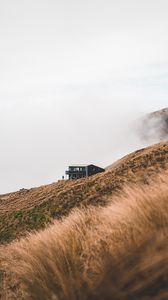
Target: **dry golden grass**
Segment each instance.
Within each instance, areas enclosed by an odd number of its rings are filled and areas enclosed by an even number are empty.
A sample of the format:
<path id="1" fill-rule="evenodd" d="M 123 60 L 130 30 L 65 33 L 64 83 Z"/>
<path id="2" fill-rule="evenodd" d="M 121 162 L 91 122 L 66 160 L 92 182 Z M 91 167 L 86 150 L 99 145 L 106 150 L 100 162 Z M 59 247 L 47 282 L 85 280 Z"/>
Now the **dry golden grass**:
<path id="1" fill-rule="evenodd" d="M 4 268 L 20 279 L 19 299 L 48 300 L 97 300 L 128 300 L 145 299 L 164 300 L 168 299 L 168 243 L 167 239 L 168 217 L 168 173 L 159 178 L 156 183 L 146 187 L 139 185 L 133 188 L 128 187 L 118 196 L 113 196 L 106 207 L 90 207 L 86 209 L 75 209 L 68 217 L 61 221 L 57 221 L 46 229 L 35 234 L 30 234 L 19 242 L 14 242 L 10 245 L 2 248 L 1 257 Z"/>
<path id="2" fill-rule="evenodd" d="M 155 178 L 157 173 L 168 169 L 168 142 L 164 142 L 134 152 L 121 159 L 104 173 L 98 174 L 85 179 L 70 181 L 63 181 L 40 187 L 27 190 L 22 190 L 18 192 L 5 195 L 0 195 L 0 243 L 5 244 L 26 235 L 27 231 L 39 230 L 43 228 L 55 219 L 58 219 L 69 214 L 73 208 L 91 205 L 105 205 L 108 199 L 108 198 L 122 190 L 124 185 L 128 183 L 143 183 L 148 184 L 151 178 Z"/>

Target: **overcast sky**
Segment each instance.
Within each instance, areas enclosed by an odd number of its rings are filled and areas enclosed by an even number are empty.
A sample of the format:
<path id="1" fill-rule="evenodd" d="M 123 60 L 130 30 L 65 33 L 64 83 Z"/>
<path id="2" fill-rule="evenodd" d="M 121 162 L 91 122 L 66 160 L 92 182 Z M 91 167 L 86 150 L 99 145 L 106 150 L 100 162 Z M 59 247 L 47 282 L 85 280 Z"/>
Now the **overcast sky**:
<path id="1" fill-rule="evenodd" d="M 0 149 L 0 194 L 22 188 L 32 187 L 59 180 L 70 163 L 94 163 L 104 167 L 133 150 L 143 146 L 134 134 L 134 123 L 145 113 L 168 106 L 168 0 L 163 0 L 54 0 L 0 0 Z"/>

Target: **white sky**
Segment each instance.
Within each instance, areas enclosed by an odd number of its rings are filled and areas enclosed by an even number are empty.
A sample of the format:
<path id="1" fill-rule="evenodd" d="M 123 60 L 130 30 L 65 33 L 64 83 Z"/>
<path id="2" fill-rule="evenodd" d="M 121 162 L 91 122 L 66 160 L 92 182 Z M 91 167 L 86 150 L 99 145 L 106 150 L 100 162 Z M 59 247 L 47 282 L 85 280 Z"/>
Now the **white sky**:
<path id="1" fill-rule="evenodd" d="M 168 0 L 84 0 L 60 0 L 0 0 L 0 138 L 1 142 L 0 151 L 0 193 L 16 190 L 23 187 L 31 187 L 55 181 L 63 175 L 67 166 L 72 163 L 93 163 L 103 166 L 109 165 L 116 159 L 129 152 L 142 146 L 134 134 L 134 121 L 147 112 L 155 110 L 168 106 Z"/>

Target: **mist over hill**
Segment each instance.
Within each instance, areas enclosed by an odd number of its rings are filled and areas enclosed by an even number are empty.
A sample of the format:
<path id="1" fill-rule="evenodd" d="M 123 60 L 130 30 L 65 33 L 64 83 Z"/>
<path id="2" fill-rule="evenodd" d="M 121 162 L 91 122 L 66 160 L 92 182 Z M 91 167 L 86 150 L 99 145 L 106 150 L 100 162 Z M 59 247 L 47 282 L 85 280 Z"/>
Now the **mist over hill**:
<path id="1" fill-rule="evenodd" d="M 141 141 L 144 143 L 152 144 L 152 143 L 164 141 L 168 139 L 168 108 L 166 108 L 150 113 L 143 118 L 142 119 L 138 128 L 138 137 L 139 135 Z"/>
<path id="2" fill-rule="evenodd" d="M 168 1 L 96 0 L 77 1 L 1 0 L 0 6 L 0 127 L 0 300 L 168 300 L 168 119 L 168 38 Z M 72 180 L 68 178 L 66 171 L 73 164 L 98 166 L 104 169 L 101 173 Z"/>

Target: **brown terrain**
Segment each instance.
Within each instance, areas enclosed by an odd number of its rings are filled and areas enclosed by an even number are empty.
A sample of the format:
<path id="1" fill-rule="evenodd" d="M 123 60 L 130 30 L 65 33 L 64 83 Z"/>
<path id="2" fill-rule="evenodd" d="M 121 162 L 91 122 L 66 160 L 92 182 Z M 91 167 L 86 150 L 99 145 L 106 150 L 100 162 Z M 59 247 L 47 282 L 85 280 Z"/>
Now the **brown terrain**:
<path id="1" fill-rule="evenodd" d="M 108 197 L 122 189 L 125 184 L 138 183 L 142 182 L 147 184 L 151 178 L 155 178 L 156 174 L 157 173 L 168 168 L 168 142 L 163 142 L 134 152 L 126 156 L 107 169 L 105 173 L 101 173 L 97 175 L 84 179 L 72 181 L 61 181 L 48 185 L 30 189 L 31 190 L 21 190 L 17 192 L 5 195 L 0 195 L 0 243 L 4 244 L 26 234 L 27 231 L 43 228 L 47 223 L 51 223 L 54 219 L 58 219 L 68 214 L 74 207 L 85 206 L 90 204 L 95 205 L 103 205 L 108 201 Z"/>
<path id="2" fill-rule="evenodd" d="M 120 294 L 119 290 L 115 291 L 116 297 L 112 298 L 109 290 L 109 295 L 99 297 L 95 295 L 97 286 L 103 294 L 103 285 L 106 284 L 110 290 L 109 281 L 106 277 L 108 270 L 104 267 L 104 274 L 96 284 L 92 282 L 87 283 L 89 286 L 93 284 L 93 289 L 89 287 L 88 295 L 85 297 L 66 294 L 65 290 L 58 291 L 59 298 L 57 298 L 57 291 L 53 292 L 52 297 L 48 286 L 44 292 L 45 297 L 37 296 L 39 291 L 33 291 L 28 277 L 33 278 L 33 274 L 26 273 L 26 266 L 28 270 L 33 269 L 29 261 L 26 265 L 24 270 L 20 268 L 17 270 L 19 260 L 24 264 L 28 257 L 35 255 L 35 259 L 42 263 L 37 254 L 41 251 L 40 244 L 41 236 L 33 231 L 40 230 L 44 244 L 46 253 L 43 257 L 47 255 L 48 244 L 50 244 L 49 237 L 50 227 L 58 225 L 54 236 L 65 235 L 65 238 L 72 239 L 67 234 L 65 228 L 71 227 L 71 219 L 76 220 L 80 227 L 80 217 L 74 217 L 75 214 L 80 215 L 83 211 L 87 216 L 87 209 L 89 216 L 89 223 L 82 215 L 83 224 L 91 224 L 92 217 L 99 220 L 92 223 L 97 229 L 98 224 L 102 222 L 97 216 L 97 211 L 103 210 L 105 206 L 111 211 L 111 215 L 115 216 L 114 212 L 116 208 L 109 208 L 113 200 L 121 195 L 122 200 L 121 211 L 124 204 L 124 198 L 126 188 L 131 189 L 132 185 L 136 185 L 137 189 L 131 197 L 136 198 L 139 190 L 152 185 L 152 182 L 158 182 L 158 178 L 159 174 L 167 174 L 168 166 L 168 142 L 161 142 L 161 143 L 136 151 L 124 157 L 111 166 L 107 168 L 106 172 L 84 179 L 72 181 L 61 181 L 48 185 L 28 190 L 23 189 L 17 192 L 4 195 L 0 195 L 0 241 L 1 245 L 0 258 L 0 284 L 1 290 L 0 295 L 0 299 L 69 299 L 160 299 L 168 299 L 168 291 L 164 289 L 162 297 L 151 297 L 135 296 L 135 294 L 131 294 L 127 297 Z M 129 250 L 138 253 L 137 247 L 144 249 L 144 253 L 148 254 L 151 250 L 150 242 L 146 244 L 150 236 L 144 237 Z M 130 257 L 125 258 L 125 252 L 121 253 L 121 270 L 116 270 L 121 277 L 126 275 L 122 270 L 126 268 L 126 264 L 132 263 Z M 21 274 L 25 285 L 29 287 L 29 296 L 23 293 L 19 283 L 21 279 L 10 275 L 16 268 L 16 274 Z M 139 278 L 146 276 L 141 269 L 141 265 L 140 261 L 144 260 L 140 253 L 137 260 L 140 267 L 139 272 Z M 167 249 L 163 237 L 163 232 L 158 233 L 159 242 L 162 248 Z M 158 220 L 157 230 L 162 229 L 167 222 L 168 218 L 166 214 L 164 217 L 166 221 L 162 223 Z M 60 222 L 58 222 L 62 217 L 67 216 L 74 208 L 79 208 L 79 211 L 72 213 L 72 216 L 65 218 Z M 154 257 L 157 257 L 158 242 L 154 242 Z M 163 287 L 168 274 L 164 268 L 164 274 Z M 155 235 L 155 231 L 151 231 L 150 238 L 156 239 Z M 25 250 L 19 253 L 21 248 L 30 249 L 30 253 L 26 253 Z M 24 239 L 28 232 L 32 232 L 31 238 Z M 112 261 L 112 266 L 115 270 L 118 259 L 118 256 L 116 262 Z M 168 262 L 165 249 L 163 256 L 166 262 Z M 31 245 L 37 245 L 37 253 L 34 247 L 31 251 Z M 165 190 L 167 175 L 163 179 L 165 183 L 163 188 Z M 156 211 L 150 213 L 155 220 Z M 130 278 L 136 272 L 130 270 Z M 155 269 L 160 261 L 156 259 Z M 9 260 L 5 257 L 4 253 L 8 253 Z M 109 231 L 112 225 L 108 221 Z M 12 268 L 12 260 L 14 263 L 16 258 L 16 263 Z M 133 217 L 134 222 L 140 222 Z M 102 228 L 102 235 L 106 235 Z M 152 286 L 153 282 L 149 282 L 149 286 Z M 150 265 L 148 270 L 149 270 L 154 267 Z M 146 192 L 151 195 L 151 190 Z M 162 184 L 160 179 L 158 186 Z M 143 207 L 145 207 L 145 203 L 143 199 Z M 41 263 L 41 269 L 45 268 Z M 108 242 L 103 240 L 104 245 Z M 143 193 L 142 198 L 146 199 Z M 94 240 L 94 233 L 91 238 Z M 126 204 L 130 201 L 126 199 Z M 165 203 L 164 211 L 167 207 Z M 10 266 L 11 263 L 11 271 L 9 272 Z M 168 192 L 164 198 L 167 198 Z M 147 221 L 145 226 L 149 225 Z M 138 237 L 138 228 L 136 234 Z M 67 243 L 64 250 L 66 251 Z M 160 272 L 157 279 L 159 280 Z M 129 194 L 126 198 L 130 198 Z M 22 238 L 20 242 L 16 242 Z M 60 230 L 61 233 L 56 233 Z M 38 280 L 44 280 L 44 278 Z"/>

